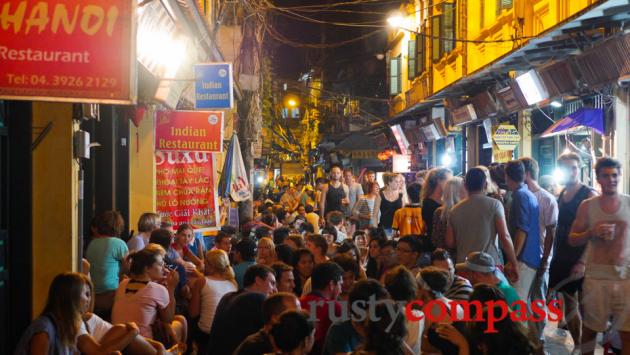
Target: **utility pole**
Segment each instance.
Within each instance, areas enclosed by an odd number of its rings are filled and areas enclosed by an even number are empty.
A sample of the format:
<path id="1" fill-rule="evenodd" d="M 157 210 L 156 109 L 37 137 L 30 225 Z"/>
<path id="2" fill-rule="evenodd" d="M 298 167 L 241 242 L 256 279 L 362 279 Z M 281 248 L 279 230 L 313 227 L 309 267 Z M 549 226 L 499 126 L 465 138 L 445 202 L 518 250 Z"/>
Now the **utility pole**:
<path id="1" fill-rule="evenodd" d="M 243 36 L 239 56 L 238 75 L 242 90 L 242 97 L 236 106 L 239 118 L 238 125 L 238 132 L 244 164 L 252 184 L 252 170 L 254 166 L 254 160 L 252 148 L 254 142 L 261 137 L 262 125 L 261 87 L 262 39 L 264 28 L 263 18 L 256 15 L 255 8 L 241 0 L 239 4 L 241 9 L 240 23 Z M 245 221 L 253 218 L 253 202 L 251 199 L 240 203 L 239 210 L 239 221 Z M 250 0 L 258 7 L 264 5 L 257 0 Z"/>

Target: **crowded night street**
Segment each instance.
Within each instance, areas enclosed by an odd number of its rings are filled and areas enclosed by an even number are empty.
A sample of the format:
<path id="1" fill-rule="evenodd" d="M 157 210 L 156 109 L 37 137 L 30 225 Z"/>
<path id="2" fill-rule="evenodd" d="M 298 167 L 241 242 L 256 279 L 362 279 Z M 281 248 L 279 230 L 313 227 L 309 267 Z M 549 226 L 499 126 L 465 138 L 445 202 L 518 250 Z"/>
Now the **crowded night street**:
<path id="1" fill-rule="evenodd" d="M 630 0 L 0 0 L 0 354 L 31 355 L 548 355 L 630 355 L 630 49 Z"/>

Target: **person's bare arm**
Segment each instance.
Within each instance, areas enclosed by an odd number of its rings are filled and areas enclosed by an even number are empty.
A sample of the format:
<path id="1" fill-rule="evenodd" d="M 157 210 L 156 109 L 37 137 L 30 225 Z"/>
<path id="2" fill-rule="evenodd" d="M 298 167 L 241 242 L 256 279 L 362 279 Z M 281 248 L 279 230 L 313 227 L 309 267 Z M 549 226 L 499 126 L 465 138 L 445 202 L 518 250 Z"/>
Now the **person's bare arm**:
<path id="1" fill-rule="evenodd" d="M 199 315 L 201 311 L 202 293 L 204 288 L 206 284 L 206 280 L 203 274 L 199 273 L 199 271 L 195 270 L 195 273 L 191 275 L 188 281 L 188 284 L 191 290 L 191 298 L 189 301 L 188 312 L 189 310 L 189 316 L 194 319 Z"/>
<path id="2" fill-rule="evenodd" d="M 450 223 L 447 223 L 447 228 L 445 238 L 445 243 L 447 247 L 452 249 L 456 248 L 456 239 L 454 230 Z"/>
<path id="3" fill-rule="evenodd" d="M 169 296 L 169 303 L 166 307 L 162 309 L 158 309 L 158 315 L 160 320 L 169 324 L 173 319 L 175 315 L 175 308 L 176 304 L 175 295 L 175 289 L 179 281 L 179 275 L 176 270 L 171 270 L 168 275 L 166 281 L 167 285 L 166 286 Z"/>
<path id="4" fill-rule="evenodd" d="M 527 236 L 526 232 L 520 229 L 517 229 L 514 238 L 514 242 L 513 247 L 514 245 L 514 252 L 516 256 L 520 255 L 525 244 Z"/>
<path id="5" fill-rule="evenodd" d="M 319 214 L 320 214 L 320 218 L 322 221 L 325 217 L 324 215 L 326 200 L 326 196 L 328 188 L 327 186 L 323 186 L 321 191 L 320 198 L 320 202 L 319 200 L 320 205 L 320 209 Z"/>
<path id="6" fill-rule="evenodd" d="M 379 215 L 381 201 L 380 196 L 376 196 L 375 198 L 373 211 L 372 214 L 373 225 L 376 226 L 378 226 L 379 222 L 378 217 L 378 213 Z"/>
<path id="7" fill-rule="evenodd" d="M 30 341 L 29 348 L 30 348 L 29 353 L 31 355 L 48 355 L 49 339 L 48 334 L 44 332 L 40 332 L 32 336 Z"/>
<path id="8" fill-rule="evenodd" d="M 134 323 L 126 323 L 126 332 L 118 337 L 110 340 L 107 344 L 98 342 L 89 334 L 85 334 L 79 337 L 77 343 L 77 347 L 82 354 L 91 355 L 105 355 L 114 353 L 116 351 L 121 351 L 126 348 L 139 333 L 137 325 Z"/>
<path id="9" fill-rule="evenodd" d="M 553 225 L 546 226 L 545 231 L 545 236 L 543 248 L 543 253 L 541 266 L 539 269 L 540 274 L 544 273 L 547 269 L 549 264 L 549 256 L 554 243 L 556 226 L 555 224 Z"/>
<path id="10" fill-rule="evenodd" d="M 505 254 L 507 260 L 506 267 L 506 275 L 511 274 L 511 281 L 516 282 L 519 276 L 517 267 L 518 263 L 515 252 L 514 246 L 510 237 L 504 217 L 502 215 L 495 218 L 495 227 L 498 234 L 499 243 Z"/>
<path id="11" fill-rule="evenodd" d="M 571 231 L 569 235 L 568 243 L 572 246 L 579 246 L 583 245 L 587 243 L 591 236 L 596 235 L 597 230 L 592 230 L 588 228 L 588 201 L 583 201 L 580 205 L 577 212 L 576 217 L 572 225 Z"/>
<path id="12" fill-rule="evenodd" d="M 187 259 L 191 262 L 196 266 L 198 270 L 203 270 L 204 265 L 200 258 L 190 251 L 190 249 L 186 249 L 185 255 Z"/>

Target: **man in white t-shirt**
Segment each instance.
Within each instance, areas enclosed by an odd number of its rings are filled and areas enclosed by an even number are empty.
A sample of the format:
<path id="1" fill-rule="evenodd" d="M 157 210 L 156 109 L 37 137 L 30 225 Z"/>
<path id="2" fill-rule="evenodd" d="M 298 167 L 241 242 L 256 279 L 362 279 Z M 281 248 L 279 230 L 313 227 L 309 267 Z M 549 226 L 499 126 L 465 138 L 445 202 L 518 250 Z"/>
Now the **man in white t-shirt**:
<path id="1" fill-rule="evenodd" d="M 539 205 L 539 213 L 541 256 L 541 264 L 538 270 L 531 289 L 531 299 L 544 301 L 548 290 L 549 278 L 549 264 L 551 256 L 559 210 L 557 202 L 554 196 L 543 188 L 538 184 L 539 170 L 539 166 L 536 159 L 525 157 L 520 159 L 525 169 L 525 182 L 529 190 L 533 193 L 537 200 Z M 531 330 L 535 338 L 544 344 L 544 336 L 543 331 L 546 323 L 544 319 L 540 322 L 530 322 Z"/>

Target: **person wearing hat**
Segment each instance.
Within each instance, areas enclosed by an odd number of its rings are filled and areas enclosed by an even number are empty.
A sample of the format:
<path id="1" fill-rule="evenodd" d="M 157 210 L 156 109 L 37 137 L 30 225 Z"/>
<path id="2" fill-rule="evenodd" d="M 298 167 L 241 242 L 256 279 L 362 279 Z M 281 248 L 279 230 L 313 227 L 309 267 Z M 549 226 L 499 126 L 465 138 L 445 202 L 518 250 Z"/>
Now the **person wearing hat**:
<path id="1" fill-rule="evenodd" d="M 492 285 L 498 288 L 504 295 L 508 304 L 512 308 L 513 303 L 520 300 L 520 299 L 515 289 L 503 279 L 499 277 L 499 271 L 496 266 L 494 259 L 490 254 L 483 252 L 472 252 L 466 257 L 465 262 L 456 264 L 456 270 L 461 271 L 466 271 L 472 284 L 474 285 L 482 283 Z"/>
<path id="2" fill-rule="evenodd" d="M 309 204 L 315 207 L 317 202 L 317 197 L 314 189 L 312 185 L 308 184 L 305 184 L 301 192 L 300 199 L 300 204 L 305 206 Z"/>

